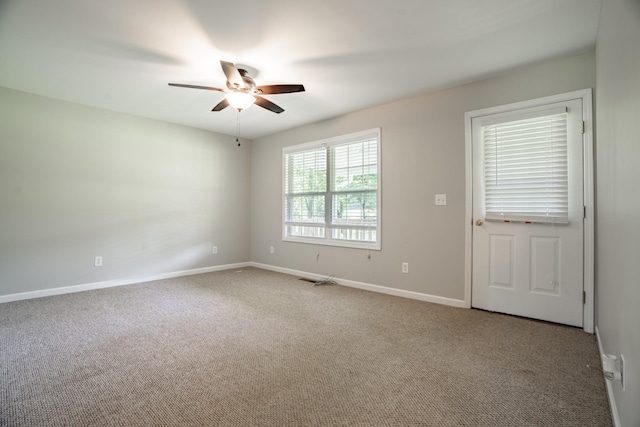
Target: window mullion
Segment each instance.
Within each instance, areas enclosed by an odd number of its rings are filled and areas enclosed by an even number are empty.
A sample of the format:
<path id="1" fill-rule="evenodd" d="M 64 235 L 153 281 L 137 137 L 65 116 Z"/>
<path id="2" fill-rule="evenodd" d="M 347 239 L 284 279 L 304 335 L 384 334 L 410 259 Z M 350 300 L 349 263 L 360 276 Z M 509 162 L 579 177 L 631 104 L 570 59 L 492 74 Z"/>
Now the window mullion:
<path id="1" fill-rule="evenodd" d="M 326 176 L 325 199 L 325 224 L 326 230 L 325 235 L 325 239 L 331 240 L 332 216 L 333 216 L 332 208 L 333 200 L 332 196 L 333 192 L 334 161 L 333 150 L 329 147 L 324 147 L 327 151 L 326 156 Z"/>

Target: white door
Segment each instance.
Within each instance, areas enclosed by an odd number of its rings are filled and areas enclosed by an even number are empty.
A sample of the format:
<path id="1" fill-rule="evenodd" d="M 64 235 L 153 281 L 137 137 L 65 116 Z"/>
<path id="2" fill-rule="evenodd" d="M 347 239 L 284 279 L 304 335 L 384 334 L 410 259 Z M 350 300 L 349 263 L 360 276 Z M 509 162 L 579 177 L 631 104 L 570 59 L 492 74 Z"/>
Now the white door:
<path id="1" fill-rule="evenodd" d="M 576 326 L 583 326 L 583 239 L 584 204 L 582 99 L 569 101 L 522 110 L 472 118 L 473 181 L 472 234 L 472 307 Z M 549 118 L 549 125 L 553 148 L 548 149 L 547 133 L 539 132 L 540 120 Z M 564 128 L 566 138 L 566 153 L 560 147 Z M 532 132 L 527 123 L 538 123 Z"/>

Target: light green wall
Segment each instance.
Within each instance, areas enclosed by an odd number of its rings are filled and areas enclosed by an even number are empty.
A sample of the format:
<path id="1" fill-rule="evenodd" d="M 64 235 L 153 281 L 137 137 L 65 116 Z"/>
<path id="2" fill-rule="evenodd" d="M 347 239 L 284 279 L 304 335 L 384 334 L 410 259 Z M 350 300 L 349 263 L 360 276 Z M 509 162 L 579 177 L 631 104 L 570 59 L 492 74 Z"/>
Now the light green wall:
<path id="1" fill-rule="evenodd" d="M 617 355 L 624 355 L 626 392 L 622 390 L 620 381 L 612 383 L 621 426 L 640 426 L 640 308 L 640 198 L 640 140 L 638 128 L 640 121 L 640 0 L 604 0 L 602 10 L 596 50 L 597 78 L 596 104 L 597 130 L 596 146 L 597 160 L 596 264 L 597 268 L 597 324 L 604 352 Z"/>
<path id="2" fill-rule="evenodd" d="M 248 208 L 249 204 L 250 142 L 237 147 L 235 138 L 195 129 L 121 114 L 0 88 L 0 295 L 18 293 L 111 280 L 132 278 L 249 260 Z M 92 266 L 96 255 L 104 256 L 104 266 L 99 268 Z M 219 255 L 211 255 L 212 244 L 219 245 Z"/>
<path id="3" fill-rule="evenodd" d="M 595 83 L 595 68 L 593 52 L 520 69 L 501 76 L 380 106 L 255 140 L 252 149 L 252 172 L 251 259 L 256 262 L 362 282 L 459 300 L 464 300 L 465 240 L 465 152 L 464 113 L 468 111 L 592 87 Z M 381 126 L 382 136 L 382 251 L 372 251 L 369 261 L 367 251 L 285 242 L 281 238 L 281 171 L 283 147 L 366 129 Z M 440 208 L 434 205 L 435 193 L 446 193 L 448 205 Z M 402 261 L 409 262 L 409 274 L 401 274 Z M 268 248 L 273 245 L 276 253 L 271 255 Z"/>

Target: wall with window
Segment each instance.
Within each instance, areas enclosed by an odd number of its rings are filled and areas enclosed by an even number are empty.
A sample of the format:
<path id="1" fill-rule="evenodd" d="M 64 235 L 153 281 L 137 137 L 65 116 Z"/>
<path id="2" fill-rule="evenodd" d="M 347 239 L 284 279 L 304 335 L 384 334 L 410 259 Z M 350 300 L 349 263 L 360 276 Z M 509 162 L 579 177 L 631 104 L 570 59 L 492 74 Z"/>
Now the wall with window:
<path id="1" fill-rule="evenodd" d="M 597 325 L 604 352 L 625 357 L 625 390 L 619 380 L 610 383 L 621 426 L 640 426 L 640 333 L 638 329 L 640 322 L 640 266 L 638 262 L 640 253 L 640 198 L 637 193 L 640 180 L 640 138 L 638 134 L 638 120 L 640 116 L 640 42 L 640 3 L 636 0 L 608 0 L 603 2 L 596 50 L 597 76 L 596 104 L 597 202 L 596 222 L 597 308 Z"/>
<path id="2" fill-rule="evenodd" d="M 11 90 L 0 88 L 0 296 L 18 293 L 122 279 L 140 278 L 165 273 L 246 261 L 249 257 L 248 209 L 249 205 L 250 144 L 237 145 L 234 138 L 205 131 L 84 106 Z M 94 256 L 103 256 L 103 267 L 94 267 Z M 212 244 L 218 245 L 218 255 L 212 255 Z"/>
<path id="3" fill-rule="evenodd" d="M 258 263 L 345 279 L 456 300 L 464 300 L 465 190 L 464 112 L 472 110 L 592 87 L 595 83 L 594 53 L 587 53 L 527 67 L 489 79 L 394 102 L 255 140 L 252 148 L 251 214 L 251 260 Z M 377 127 L 381 127 L 381 232 L 381 250 L 356 249 L 282 241 L 282 148 Z M 447 206 L 435 206 L 435 194 L 447 194 Z M 401 268 L 403 262 L 409 262 L 409 273 L 403 274 Z"/>

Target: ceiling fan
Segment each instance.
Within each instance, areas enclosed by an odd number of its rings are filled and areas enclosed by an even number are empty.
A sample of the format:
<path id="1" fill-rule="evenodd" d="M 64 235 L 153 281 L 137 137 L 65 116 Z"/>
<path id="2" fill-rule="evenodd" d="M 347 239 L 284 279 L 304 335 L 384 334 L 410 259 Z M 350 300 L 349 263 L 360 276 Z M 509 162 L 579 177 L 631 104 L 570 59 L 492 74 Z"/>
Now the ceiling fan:
<path id="1" fill-rule="evenodd" d="M 248 75 L 247 71 L 241 68 L 237 68 L 232 62 L 220 61 L 224 73 L 227 79 L 226 85 L 228 90 L 214 87 L 173 83 L 167 83 L 171 86 L 210 90 L 222 92 L 226 93 L 225 98 L 212 109 L 212 111 L 220 111 L 230 105 L 240 111 L 250 107 L 254 103 L 259 106 L 275 113 L 282 113 L 284 109 L 259 95 L 281 94 L 305 91 L 304 86 L 300 84 L 290 84 L 268 85 L 256 86 L 255 81 Z"/>

